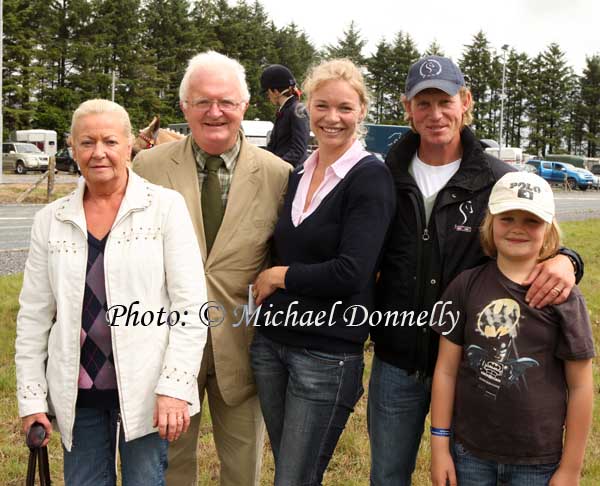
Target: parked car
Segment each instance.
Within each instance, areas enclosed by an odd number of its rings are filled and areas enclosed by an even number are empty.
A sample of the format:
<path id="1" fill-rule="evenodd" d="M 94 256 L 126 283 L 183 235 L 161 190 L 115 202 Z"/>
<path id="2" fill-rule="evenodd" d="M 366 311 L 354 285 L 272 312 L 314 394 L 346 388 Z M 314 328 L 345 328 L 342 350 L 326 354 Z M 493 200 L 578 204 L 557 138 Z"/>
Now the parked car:
<path id="1" fill-rule="evenodd" d="M 29 170 L 43 171 L 47 170 L 49 157 L 40 150 L 34 145 L 30 143 L 8 142 L 2 143 L 3 168 L 7 170 L 12 170 L 18 174 L 24 174 Z"/>
<path id="2" fill-rule="evenodd" d="M 68 172 L 71 174 L 81 174 L 77 163 L 72 157 L 72 150 L 69 146 L 59 151 L 56 155 L 56 169 L 62 171 Z"/>
<path id="3" fill-rule="evenodd" d="M 578 188 L 583 191 L 591 187 L 593 182 L 593 174 L 588 170 L 576 167 L 569 163 L 540 160 L 530 160 L 526 163 L 536 168 L 537 174 L 549 182 L 554 183 L 562 184 L 566 182 L 571 190 Z"/>
<path id="4" fill-rule="evenodd" d="M 598 175 L 593 175 L 593 177 L 592 188 L 598 191 L 599 189 L 600 191 L 600 176 Z"/>
<path id="5" fill-rule="evenodd" d="M 596 164 L 592 166 L 590 170 L 594 175 L 600 175 L 600 164 Z"/>

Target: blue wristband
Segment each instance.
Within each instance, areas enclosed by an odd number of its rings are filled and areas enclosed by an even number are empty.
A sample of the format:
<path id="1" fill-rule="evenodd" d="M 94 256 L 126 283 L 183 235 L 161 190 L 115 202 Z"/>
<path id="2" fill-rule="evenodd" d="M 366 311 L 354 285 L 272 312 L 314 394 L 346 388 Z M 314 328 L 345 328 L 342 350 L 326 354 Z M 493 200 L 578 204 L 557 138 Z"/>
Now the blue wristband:
<path id="1" fill-rule="evenodd" d="M 431 434 L 432 436 L 445 437 L 450 437 L 451 435 L 451 431 L 450 429 L 442 428 L 438 428 L 431 426 L 433 427 L 430 427 Z"/>

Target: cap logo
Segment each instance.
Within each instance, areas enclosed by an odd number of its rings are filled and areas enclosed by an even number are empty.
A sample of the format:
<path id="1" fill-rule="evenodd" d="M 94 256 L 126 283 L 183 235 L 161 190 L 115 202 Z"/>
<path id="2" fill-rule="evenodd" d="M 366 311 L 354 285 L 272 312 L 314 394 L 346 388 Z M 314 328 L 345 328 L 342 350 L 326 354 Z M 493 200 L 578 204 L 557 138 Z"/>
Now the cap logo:
<path id="1" fill-rule="evenodd" d="M 428 78 L 438 76 L 442 73 L 442 66 L 437 60 L 433 59 L 428 59 L 420 66 L 419 72 L 422 78 Z"/>
<path id="2" fill-rule="evenodd" d="M 541 193 L 541 188 L 538 186 L 533 186 L 529 183 L 519 182 L 515 182 L 510 184 L 510 190 L 518 186 L 517 197 L 526 199 L 533 200 L 534 193 Z"/>

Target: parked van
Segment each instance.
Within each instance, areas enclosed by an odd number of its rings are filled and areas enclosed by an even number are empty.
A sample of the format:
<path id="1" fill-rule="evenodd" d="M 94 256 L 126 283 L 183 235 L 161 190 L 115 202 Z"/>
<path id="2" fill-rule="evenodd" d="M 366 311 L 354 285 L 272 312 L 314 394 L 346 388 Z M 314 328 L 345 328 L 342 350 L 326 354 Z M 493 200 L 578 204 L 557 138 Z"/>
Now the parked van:
<path id="1" fill-rule="evenodd" d="M 484 151 L 498 158 L 503 161 L 511 164 L 518 163 L 520 164 L 523 163 L 523 151 L 521 148 L 511 147 L 502 147 L 500 153 L 498 148 L 486 148 Z"/>
<path id="2" fill-rule="evenodd" d="M 25 142 L 34 144 L 44 153 L 49 156 L 55 155 L 57 151 L 57 132 L 53 130 L 34 129 L 30 130 L 17 130 L 15 133 L 15 142 Z"/>

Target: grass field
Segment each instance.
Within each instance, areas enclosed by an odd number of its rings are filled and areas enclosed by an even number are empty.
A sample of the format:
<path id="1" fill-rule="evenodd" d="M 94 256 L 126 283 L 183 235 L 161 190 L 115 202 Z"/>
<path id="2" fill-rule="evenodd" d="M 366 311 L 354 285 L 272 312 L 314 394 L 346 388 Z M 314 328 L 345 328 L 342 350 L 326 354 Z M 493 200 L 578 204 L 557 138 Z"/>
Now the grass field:
<path id="1" fill-rule="evenodd" d="M 32 185 L 28 184 L 22 184 L 4 184 L 0 185 L 0 203 L 15 203 L 19 195 L 27 190 Z M 25 198 L 22 202 L 32 204 L 43 204 L 47 203 L 47 187 L 46 182 L 43 182 Z M 55 185 L 52 200 L 55 200 L 68 194 L 75 189 L 76 184 L 72 183 L 59 183 Z"/>
<path id="2" fill-rule="evenodd" d="M 0 485 L 6 486 L 23 484 L 26 470 L 27 454 L 20 431 L 15 394 L 14 346 L 15 318 L 18 308 L 17 300 L 22 276 L 0 277 Z M 360 486 L 368 484 L 369 464 L 370 460 L 366 426 L 366 393 L 359 403 L 344 432 L 325 477 L 324 484 L 328 486 Z M 586 274 L 580 286 L 587 300 L 592 319 L 596 348 L 600 351 L 600 220 L 590 220 L 562 224 L 566 244 L 575 249 L 582 255 L 586 264 Z M 600 399 L 597 391 L 595 397 L 594 423 L 587 450 L 582 486 L 594 486 L 600 483 Z M 208 417 L 205 411 L 203 420 L 202 437 L 199 449 L 201 472 L 199 484 L 203 486 L 217 484 L 218 469 Z M 428 474 L 429 460 L 429 441 L 425 433 L 413 482 L 417 486 L 429 484 Z M 56 433 L 50 445 L 51 470 L 55 484 L 62 485 L 62 455 L 58 435 Z M 262 485 L 272 484 L 273 464 L 270 450 L 266 444 L 264 453 Z M 600 360 L 594 359 L 594 378 L 597 390 L 600 382 L 599 369 Z M 365 375 L 365 389 L 370 370 L 371 353 L 367 353 L 367 363 Z"/>

